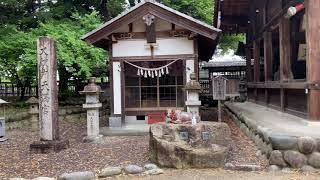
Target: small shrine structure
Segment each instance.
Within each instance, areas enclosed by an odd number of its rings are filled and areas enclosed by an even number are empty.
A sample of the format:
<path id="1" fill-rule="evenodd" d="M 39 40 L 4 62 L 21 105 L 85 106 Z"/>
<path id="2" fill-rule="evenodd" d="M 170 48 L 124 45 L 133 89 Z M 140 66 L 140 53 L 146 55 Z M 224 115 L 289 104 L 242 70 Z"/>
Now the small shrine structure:
<path id="1" fill-rule="evenodd" d="M 111 95 L 111 115 L 109 119 L 109 127 L 118 127 L 128 123 L 148 123 L 148 114 L 153 113 L 164 113 L 169 109 L 184 110 L 186 98 L 186 95 L 183 89 L 190 78 L 190 74 L 195 73 L 197 81 L 199 77 L 199 61 L 208 61 L 212 56 L 216 46 L 220 35 L 220 30 L 209 25 L 152 0 L 145 0 L 104 24 L 100 27 L 84 35 L 82 39 L 88 43 L 107 50 L 109 54 L 109 64 Z"/>

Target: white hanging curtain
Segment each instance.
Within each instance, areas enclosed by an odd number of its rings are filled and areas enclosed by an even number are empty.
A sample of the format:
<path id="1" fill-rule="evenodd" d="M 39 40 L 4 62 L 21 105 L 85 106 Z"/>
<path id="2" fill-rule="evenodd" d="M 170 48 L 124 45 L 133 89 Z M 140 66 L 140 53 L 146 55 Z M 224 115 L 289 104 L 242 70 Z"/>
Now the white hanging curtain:
<path id="1" fill-rule="evenodd" d="M 154 78 L 155 77 L 161 77 L 166 74 L 169 74 L 169 69 L 168 67 L 178 61 L 180 59 L 176 60 L 175 60 L 163 66 L 155 68 L 147 68 L 138 66 L 127 61 L 123 61 L 130 65 L 136 68 L 137 68 L 137 75 L 140 76 L 147 78 L 148 77 Z"/>

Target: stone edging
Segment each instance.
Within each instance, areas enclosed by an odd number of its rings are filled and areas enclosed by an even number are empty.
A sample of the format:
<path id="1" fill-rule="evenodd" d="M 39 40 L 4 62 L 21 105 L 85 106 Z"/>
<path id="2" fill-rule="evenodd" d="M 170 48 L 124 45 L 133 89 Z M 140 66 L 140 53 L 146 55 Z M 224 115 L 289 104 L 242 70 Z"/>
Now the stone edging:
<path id="1" fill-rule="evenodd" d="M 242 115 L 234 112 L 227 106 L 225 106 L 226 112 L 230 115 L 232 119 L 240 128 L 258 147 L 262 154 L 264 154 L 269 160 L 269 165 L 275 165 L 281 168 L 289 167 L 294 168 L 310 169 L 313 168 L 320 168 L 320 139 L 316 139 L 309 137 L 297 137 L 281 135 L 272 135 L 268 130 L 255 125 L 246 120 Z"/>
<path id="2" fill-rule="evenodd" d="M 75 172 L 68 173 L 64 173 L 60 175 L 57 177 L 51 178 L 53 177 L 38 177 L 31 180 L 76 180 L 80 179 L 83 180 L 93 180 L 101 178 L 113 177 L 118 176 L 131 174 L 138 175 L 159 175 L 164 173 L 164 171 L 157 166 L 157 165 L 149 163 L 150 164 L 146 164 L 142 167 L 135 165 L 129 165 L 123 168 L 121 167 L 107 167 L 103 169 L 97 174 L 91 171 Z M 10 178 L 10 180 L 26 180 L 28 179 L 20 178 Z"/>

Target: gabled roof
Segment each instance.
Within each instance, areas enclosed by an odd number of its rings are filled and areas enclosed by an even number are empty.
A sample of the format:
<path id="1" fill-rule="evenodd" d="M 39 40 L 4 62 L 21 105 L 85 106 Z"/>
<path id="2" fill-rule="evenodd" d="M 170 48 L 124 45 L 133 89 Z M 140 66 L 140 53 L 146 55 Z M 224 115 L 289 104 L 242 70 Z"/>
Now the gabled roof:
<path id="1" fill-rule="evenodd" d="M 142 2 L 122 13 L 116 17 L 100 26 L 100 27 L 84 35 L 81 39 L 98 47 L 103 47 L 101 48 L 108 49 L 106 42 L 109 41 L 108 36 L 125 24 L 129 24 L 143 17 L 144 15 L 151 14 L 155 16 L 168 22 L 184 28 L 196 33 L 200 36 L 198 40 L 203 41 L 203 43 L 199 42 L 199 50 L 200 52 L 203 46 L 206 50 L 203 50 L 203 55 L 207 58 L 212 55 L 215 49 L 217 42 L 217 40 L 221 32 L 221 30 L 207 24 L 184 14 L 164 5 L 153 0 L 146 0 Z"/>
<path id="2" fill-rule="evenodd" d="M 91 43 L 95 43 L 100 38 L 93 38 L 102 34 L 105 36 L 109 35 L 124 24 L 128 24 L 143 16 L 147 14 L 152 14 L 155 16 L 165 20 L 169 22 L 185 28 L 189 30 L 200 34 L 201 35 L 214 40 L 216 39 L 221 30 L 207 24 L 189 16 L 175 10 L 160 3 L 150 0 L 146 0 L 127 10 L 111 20 L 105 23 L 98 28 L 84 35 L 81 39 L 88 41 Z"/>

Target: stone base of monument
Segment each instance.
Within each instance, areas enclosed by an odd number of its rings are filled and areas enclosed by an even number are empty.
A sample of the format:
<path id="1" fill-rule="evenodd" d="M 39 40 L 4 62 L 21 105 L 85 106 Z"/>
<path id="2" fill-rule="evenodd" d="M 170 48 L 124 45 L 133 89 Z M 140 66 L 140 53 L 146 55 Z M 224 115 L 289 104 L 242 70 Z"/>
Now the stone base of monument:
<path id="1" fill-rule="evenodd" d="M 96 136 L 87 136 L 83 138 L 83 142 L 86 143 L 101 143 L 103 139 L 103 135 L 100 135 Z"/>
<path id="2" fill-rule="evenodd" d="M 201 122 L 196 125 L 186 124 L 167 124 L 163 123 L 159 124 L 155 124 L 150 127 L 150 143 L 151 161 L 164 167 L 179 168 L 214 168 L 223 167 L 225 164 L 231 141 L 231 134 L 228 125 L 224 123 L 208 122 Z"/>
<path id="3" fill-rule="evenodd" d="M 37 141 L 30 144 L 30 149 L 31 153 L 45 153 L 56 152 L 60 152 L 61 150 L 69 148 L 69 141 L 67 140 L 55 140 L 51 141 Z"/>

